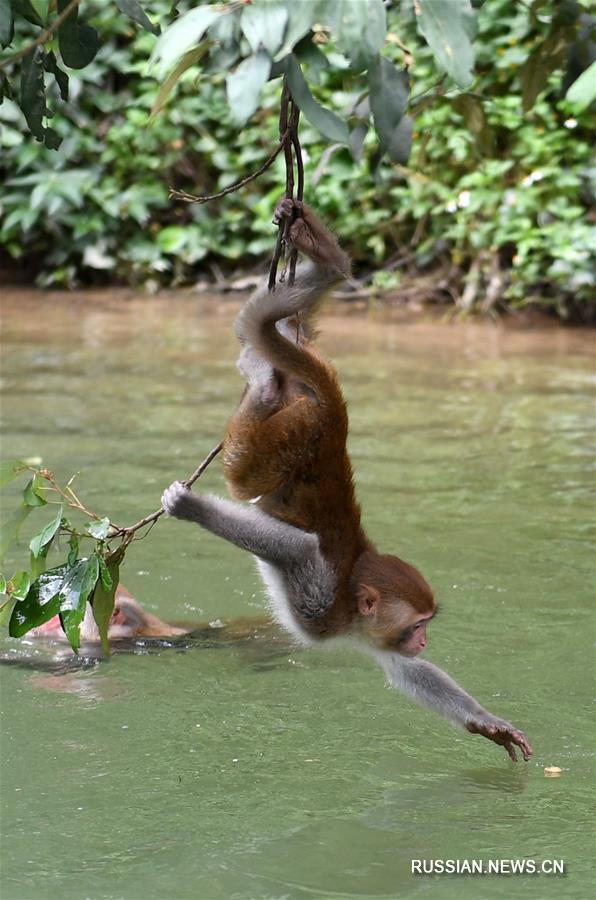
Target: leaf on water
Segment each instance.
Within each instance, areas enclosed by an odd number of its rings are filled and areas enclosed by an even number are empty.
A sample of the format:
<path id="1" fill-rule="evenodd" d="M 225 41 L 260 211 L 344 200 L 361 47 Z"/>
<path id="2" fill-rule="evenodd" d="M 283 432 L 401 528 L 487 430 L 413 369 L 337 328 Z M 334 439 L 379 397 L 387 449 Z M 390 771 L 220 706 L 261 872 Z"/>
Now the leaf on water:
<path id="1" fill-rule="evenodd" d="M 146 30 L 157 36 L 161 33 L 161 29 L 159 25 L 154 25 L 146 15 L 138 0 L 116 0 L 116 5 L 120 11 L 142 26 Z"/>
<path id="2" fill-rule="evenodd" d="M 245 60 L 226 79 L 228 105 L 235 120 L 239 125 L 247 121 L 257 108 L 262 88 L 268 79 L 271 66 L 271 60 L 267 53 L 263 51 L 259 52 Z"/>
<path id="3" fill-rule="evenodd" d="M 23 471 L 27 469 L 27 465 L 24 461 L 17 459 L 8 459 L 0 462 L 0 487 L 4 487 L 18 476 Z"/>
<path id="4" fill-rule="evenodd" d="M 409 80 L 407 72 L 397 69 L 393 63 L 385 57 L 379 55 L 370 66 L 368 75 L 370 94 L 370 103 L 376 132 L 379 137 L 381 154 L 387 151 L 394 137 L 395 132 L 402 119 L 406 109 L 409 95 Z"/>
<path id="5" fill-rule="evenodd" d="M 94 58 L 99 48 L 99 36 L 97 30 L 86 24 L 79 24 L 79 8 L 75 8 L 60 25 L 58 29 L 58 42 L 61 56 L 64 64 L 70 68 L 77 69 L 85 68 Z M 62 13 L 68 5 L 71 0 L 58 0 L 58 12 Z"/>
<path id="6" fill-rule="evenodd" d="M 38 557 L 43 549 L 50 543 L 58 530 L 62 519 L 63 509 L 62 505 L 60 505 L 58 512 L 54 519 L 49 523 L 36 535 L 32 538 L 29 545 L 31 553 L 34 557 Z"/>
<path id="7" fill-rule="evenodd" d="M 471 40 L 474 36 L 476 27 L 475 16 L 469 0 L 419 0 L 415 7 L 417 28 L 433 51 L 437 62 L 460 87 L 470 86 L 474 76 L 475 53 Z"/>
<path id="8" fill-rule="evenodd" d="M 160 81 L 176 62 L 201 39 L 207 28 L 224 13 L 224 8 L 220 5 L 202 6 L 191 10 L 181 16 L 161 34 L 154 48 L 149 61 L 150 67 L 155 69 L 155 77 Z"/>
<path id="9" fill-rule="evenodd" d="M 331 111 L 326 109 L 316 102 L 312 95 L 302 72 L 298 61 L 295 55 L 291 53 L 286 62 L 286 73 L 290 90 L 302 112 L 311 124 L 325 137 L 332 142 L 347 145 L 349 141 L 349 133 L 346 123 Z"/>
<path id="10" fill-rule="evenodd" d="M 247 40 L 254 55 L 261 49 L 265 49 L 270 56 L 274 55 L 281 45 L 288 20 L 288 11 L 281 2 L 267 2 L 269 3 L 248 5 L 243 9 L 240 21 L 241 29 Z"/>

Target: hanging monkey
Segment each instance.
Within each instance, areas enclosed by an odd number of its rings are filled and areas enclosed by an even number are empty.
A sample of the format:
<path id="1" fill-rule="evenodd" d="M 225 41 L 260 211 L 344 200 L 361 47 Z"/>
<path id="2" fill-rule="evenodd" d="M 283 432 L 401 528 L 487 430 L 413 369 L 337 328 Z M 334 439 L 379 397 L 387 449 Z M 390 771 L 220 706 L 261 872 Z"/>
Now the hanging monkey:
<path id="1" fill-rule="evenodd" d="M 276 619 L 304 644 L 350 635 L 382 665 L 390 684 L 467 729 L 503 746 L 515 762 L 517 745 L 526 761 L 533 751 L 524 734 L 509 723 L 492 715 L 442 670 L 417 657 L 427 644 L 427 628 L 437 609 L 432 590 L 416 568 L 395 556 L 379 553 L 364 533 L 353 485 L 351 464 L 346 449 L 348 426 L 347 410 L 334 369 L 320 354 L 311 339 L 311 320 L 327 291 L 350 274 L 350 261 L 335 239 L 306 205 L 287 199 L 278 204 L 274 221 L 298 213 L 290 229 L 291 242 L 311 260 L 299 267 L 294 285 L 280 284 L 269 294 L 266 284 L 259 288 L 239 313 L 235 327 L 241 350 L 238 366 L 247 383 L 245 393 L 228 426 L 223 447 L 224 472 L 230 493 L 244 505 L 213 496 L 199 496 L 177 481 L 163 493 L 162 504 L 168 515 L 194 522 L 255 555 Z"/>

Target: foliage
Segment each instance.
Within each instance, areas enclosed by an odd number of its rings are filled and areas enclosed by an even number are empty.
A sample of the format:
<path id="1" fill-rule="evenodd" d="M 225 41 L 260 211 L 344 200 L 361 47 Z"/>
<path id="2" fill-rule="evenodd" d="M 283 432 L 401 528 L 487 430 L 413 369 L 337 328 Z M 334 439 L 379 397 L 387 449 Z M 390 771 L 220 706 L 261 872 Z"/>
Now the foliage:
<path id="1" fill-rule="evenodd" d="M 272 248 L 270 212 L 283 180 L 281 159 L 240 193 L 223 198 L 210 208 L 173 203 L 168 197 L 169 186 L 202 194 L 218 191 L 256 169 L 278 141 L 279 76 L 286 74 L 302 109 L 301 138 L 306 157 L 307 196 L 330 219 L 357 260 L 417 269 L 441 265 L 458 272 L 451 289 L 465 308 L 481 297 L 521 304 L 535 297 L 563 312 L 588 298 L 592 262 L 587 210 L 594 200 L 589 141 L 590 109 L 594 87 L 586 54 L 593 22 L 576 2 L 494 0 L 489 4 L 427 0 L 382 6 L 380 0 L 206 4 L 178 3 L 181 15 L 170 24 L 167 0 L 144 4 L 152 32 L 139 30 L 109 4 L 85 1 L 79 17 L 99 35 L 95 57 L 82 69 L 66 72 L 62 37 L 43 45 L 46 104 L 55 111 L 50 125 L 20 92 L 20 102 L 37 143 L 23 135 L 23 115 L 13 100 L 0 107 L 4 179 L 0 241 L 13 259 L 32 259 L 43 285 L 118 278 L 127 282 L 170 283 L 193 278 L 208 263 L 248 264 Z M 32 39 L 20 25 L 13 49 Z M 117 7 L 128 14 L 140 4 L 120 2 Z M 71 100 L 66 104 L 64 78 L 68 74 Z"/>
<path id="2" fill-rule="evenodd" d="M 10 636 L 20 637 L 59 614 L 62 627 L 74 651 L 78 652 L 80 645 L 80 626 L 83 620 L 87 603 L 91 604 L 104 650 L 108 651 L 107 631 L 118 581 L 118 568 L 134 532 L 121 529 L 85 508 L 73 489 L 74 476 L 64 488 L 58 484 L 51 472 L 19 460 L 6 460 L 0 465 L 1 487 L 19 477 L 26 476 L 28 480 L 23 490 L 21 505 L 2 525 L 0 565 L 17 536 L 25 518 L 35 510 L 45 512 L 46 506 L 57 510 L 46 524 L 30 541 L 30 570 L 15 572 L 10 579 L 0 578 L 0 592 L 5 598 L 0 605 L 0 621 L 3 625 L 8 619 Z M 50 551 L 58 546 L 61 535 L 68 537 L 68 553 L 66 561 L 49 569 L 47 562 Z M 86 518 L 83 527 L 77 527 L 64 513 L 64 505 Z M 80 554 L 84 547 L 88 548 L 84 556 Z"/>

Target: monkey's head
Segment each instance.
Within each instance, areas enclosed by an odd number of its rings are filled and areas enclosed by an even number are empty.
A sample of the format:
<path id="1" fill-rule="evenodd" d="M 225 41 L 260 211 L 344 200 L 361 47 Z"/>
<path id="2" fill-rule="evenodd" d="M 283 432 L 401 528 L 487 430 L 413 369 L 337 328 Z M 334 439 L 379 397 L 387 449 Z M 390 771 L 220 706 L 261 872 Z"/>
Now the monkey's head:
<path id="1" fill-rule="evenodd" d="M 364 553 L 356 563 L 353 582 L 357 603 L 361 630 L 370 643 L 378 649 L 393 651 L 411 657 L 418 655 L 427 646 L 427 625 L 437 612 L 437 607 L 431 588 L 417 569 L 396 556 L 379 554 L 371 550 Z"/>

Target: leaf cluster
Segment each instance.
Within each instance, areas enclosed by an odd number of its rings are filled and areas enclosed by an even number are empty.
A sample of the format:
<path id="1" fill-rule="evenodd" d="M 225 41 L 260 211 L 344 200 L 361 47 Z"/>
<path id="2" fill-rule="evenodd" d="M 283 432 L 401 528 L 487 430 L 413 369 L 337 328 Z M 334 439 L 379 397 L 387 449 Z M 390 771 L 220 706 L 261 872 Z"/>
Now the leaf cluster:
<path id="1" fill-rule="evenodd" d="M 72 284 L 77 280 L 143 282 L 153 286 L 193 279 L 208 263 L 249 264 L 271 248 L 270 213 L 283 179 L 281 159 L 239 195 L 226 197 L 213 208 L 180 206 L 168 201 L 168 187 L 203 194 L 215 193 L 257 169 L 276 143 L 280 77 L 285 74 L 303 110 L 301 133 L 310 197 L 335 226 L 357 261 L 389 264 L 406 249 L 411 271 L 438 265 L 456 267 L 462 274 L 458 290 L 465 291 L 469 266 L 479 260 L 479 298 L 497 269 L 503 274 L 501 299 L 518 304 L 538 298 L 562 311 L 588 298 L 591 257 L 587 211 L 594 201 L 589 144 L 590 112 L 595 80 L 589 77 L 593 21 L 583 5 L 573 2 L 494 0 L 485 5 L 460 0 L 383 4 L 366 0 L 205 4 L 179 2 L 180 15 L 170 24 L 167 0 L 151 4 L 151 19 L 162 26 L 161 37 L 133 29 L 106 4 L 84 4 L 85 18 L 101 37 L 98 52 L 86 69 L 70 72 L 70 89 L 77 102 L 60 103 L 57 83 L 48 86 L 56 112 L 51 124 L 63 142 L 56 152 L 24 138 L 18 106 L 8 101 L 0 109 L 5 180 L 0 241 L 12 258 L 37 260 L 40 283 Z"/>

